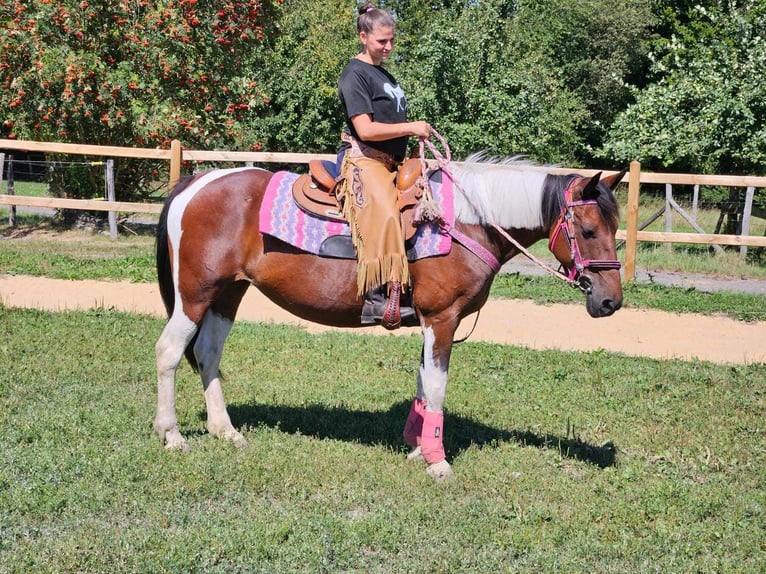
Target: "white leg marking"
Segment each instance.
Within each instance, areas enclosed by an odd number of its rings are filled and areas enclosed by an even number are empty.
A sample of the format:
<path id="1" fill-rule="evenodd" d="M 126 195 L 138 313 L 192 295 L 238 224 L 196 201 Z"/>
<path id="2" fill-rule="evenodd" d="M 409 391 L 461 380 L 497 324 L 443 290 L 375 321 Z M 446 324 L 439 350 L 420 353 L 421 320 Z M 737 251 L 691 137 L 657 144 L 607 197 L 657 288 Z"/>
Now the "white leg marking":
<path id="1" fill-rule="evenodd" d="M 419 393 L 422 393 L 422 397 L 426 402 L 426 410 L 434 412 L 438 412 L 442 410 L 446 395 L 448 373 L 436 366 L 434 359 L 434 349 L 435 339 L 432 327 L 427 327 L 423 329 L 424 341 L 422 362 L 419 370 L 418 381 Z"/>
<path id="2" fill-rule="evenodd" d="M 432 412 L 441 412 L 445 401 L 448 378 L 448 372 L 437 366 L 434 357 L 435 338 L 432 327 L 424 327 L 423 332 L 424 338 L 423 355 L 418 378 L 418 387 L 426 404 L 426 410 Z M 445 459 L 428 466 L 427 473 L 439 482 L 454 478 L 454 474 L 450 465 Z M 417 460 L 423 457 L 420 447 L 410 453 L 408 459 Z M 438 438 L 440 446 L 442 437 Z"/>
<path id="3" fill-rule="evenodd" d="M 179 289 L 180 245 L 183 232 L 182 221 L 185 210 L 194 197 L 208 184 L 228 175 L 250 169 L 261 169 L 244 167 L 224 170 L 216 170 L 202 176 L 188 187 L 173 200 L 168 211 L 167 222 L 168 240 L 173 258 L 171 267 L 174 287 L 175 307 L 173 315 L 166 326 L 155 347 L 158 377 L 158 406 L 154 426 L 156 432 L 165 442 L 167 448 L 188 449 L 186 442 L 178 429 L 175 408 L 175 373 L 186 347 L 196 331 L 196 326 L 183 312 L 183 304 Z"/>
<path id="4" fill-rule="evenodd" d="M 169 320 L 155 346 L 156 361 L 158 381 L 157 410 L 154 425 L 154 430 L 164 442 L 167 448 L 185 450 L 189 449 L 177 426 L 175 403 L 175 376 L 178 365 L 182 358 L 186 347 L 196 331 L 196 325 L 177 308 Z"/>
<path id="5" fill-rule="evenodd" d="M 237 446 L 246 446 L 246 440 L 232 425 L 227 409 L 221 385 L 219 367 L 224 344 L 233 324 L 230 320 L 208 309 L 205 315 L 194 349 L 202 378 L 208 418 L 207 425 L 208 432 L 215 437 L 230 440 Z"/>

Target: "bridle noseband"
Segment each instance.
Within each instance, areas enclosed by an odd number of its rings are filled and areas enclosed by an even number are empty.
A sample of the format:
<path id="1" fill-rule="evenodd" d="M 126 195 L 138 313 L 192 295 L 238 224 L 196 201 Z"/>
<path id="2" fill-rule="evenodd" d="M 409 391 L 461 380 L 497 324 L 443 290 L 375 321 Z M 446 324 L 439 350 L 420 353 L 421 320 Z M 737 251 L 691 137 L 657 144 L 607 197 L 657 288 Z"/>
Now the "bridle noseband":
<path id="1" fill-rule="evenodd" d="M 598 271 L 603 270 L 620 269 L 622 264 L 617 260 L 589 260 L 583 258 L 577 241 L 574 225 L 574 213 L 573 208 L 586 205 L 598 205 L 597 200 L 581 200 L 573 201 L 572 197 L 574 184 L 581 178 L 575 176 L 563 192 L 564 200 L 559 218 L 549 239 L 548 247 L 551 252 L 555 254 L 555 248 L 559 238 L 563 237 L 566 242 L 572 262 L 572 267 L 567 270 L 566 265 L 562 264 L 567 273 L 562 273 L 566 278 L 568 283 L 578 288 L 585 294 L 589 294 L 592 289 L 591 281 L 582 274 L 587 269 Z"/>

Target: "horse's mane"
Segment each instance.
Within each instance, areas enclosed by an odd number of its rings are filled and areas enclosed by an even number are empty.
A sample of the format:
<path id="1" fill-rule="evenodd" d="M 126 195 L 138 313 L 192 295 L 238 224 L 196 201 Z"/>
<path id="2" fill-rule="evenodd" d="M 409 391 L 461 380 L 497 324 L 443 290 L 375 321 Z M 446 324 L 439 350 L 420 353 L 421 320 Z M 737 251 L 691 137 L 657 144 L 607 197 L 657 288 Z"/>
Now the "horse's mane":
<path id="1" fill-rule="evenodd" d="M 546 172 L 553 166 L 540 165 L 521 156 L 490 157 L 483 153 L 470 155 L 463 163 L 453 163 L 450 167 L 457 181 L 455 197 L 455 217 L 463 223 L 483 225 L 496 224 L 505 229 L 535 229 L 541 227 L 547 228 L 554 223 L 561 213 L 564 190 L 576 175 L 554 175 Z M 597 200 L 602 216 L 615 227 L 619 218 L 619 207 L 614 196 L 603 183 L 599 183 L 600 189 Z"/>
<path id="2" fill-rule="evenodd" d="M 465 223 L 483 225 L 494 223 L 506 229 L 517 228 L 535 229 L 543 225 L 543 213 L 541 209 L 547 174 L 541 166 L 520 156 L 513 156 L 500 158 L 487 156 L 484 152 L 470 155 L 463 163 L 454 162 L 450 167 L 456 179 L 455 214 L 458 220 Z"/>

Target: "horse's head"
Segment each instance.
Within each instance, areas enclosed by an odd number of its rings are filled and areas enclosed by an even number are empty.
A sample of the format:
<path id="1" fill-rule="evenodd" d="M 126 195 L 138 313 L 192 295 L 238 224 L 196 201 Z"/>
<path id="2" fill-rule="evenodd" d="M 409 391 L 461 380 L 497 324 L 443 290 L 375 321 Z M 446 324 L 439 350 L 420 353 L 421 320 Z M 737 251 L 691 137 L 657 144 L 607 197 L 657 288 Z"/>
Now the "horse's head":
<path id="1" fill-rule="evenodd" d="M 569 279 L 585 293 L 587 310 L 592 317 L 604 317 L 612 314 L 621 307 L 623 298 L 619 269 L 620 264 L 616 256 L 615 236 L 618 222 L 618 207 L 613 191 L 624 175 L 625 171 L 602 178 L 600 173 L 588 178 L 574 177 L 564 191 L 558 220 L 549 230 L 549 248 L 565 269 Z"/>

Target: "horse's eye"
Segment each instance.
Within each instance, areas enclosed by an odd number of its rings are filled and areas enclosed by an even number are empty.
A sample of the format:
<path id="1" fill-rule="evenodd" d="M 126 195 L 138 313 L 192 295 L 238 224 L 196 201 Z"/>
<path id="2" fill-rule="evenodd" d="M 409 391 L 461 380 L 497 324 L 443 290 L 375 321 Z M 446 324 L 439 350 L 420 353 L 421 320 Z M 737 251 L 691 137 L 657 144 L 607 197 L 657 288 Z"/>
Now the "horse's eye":
<path id="1" fill-rule="evenodd" d="M 592 239 L 596 237 L 596 231 L 592 228 L 586 227 L 582 227 L 581 230 L 584 239 Z"/>

